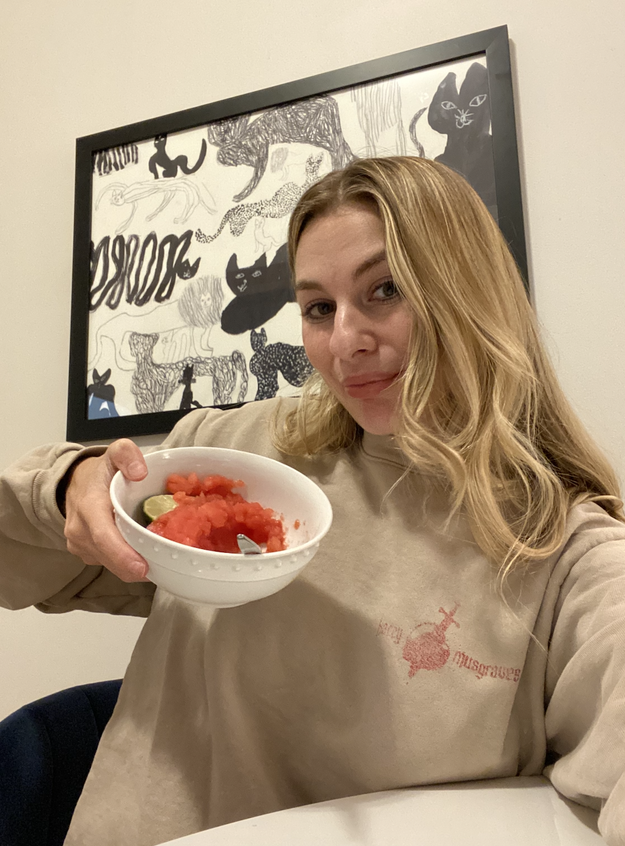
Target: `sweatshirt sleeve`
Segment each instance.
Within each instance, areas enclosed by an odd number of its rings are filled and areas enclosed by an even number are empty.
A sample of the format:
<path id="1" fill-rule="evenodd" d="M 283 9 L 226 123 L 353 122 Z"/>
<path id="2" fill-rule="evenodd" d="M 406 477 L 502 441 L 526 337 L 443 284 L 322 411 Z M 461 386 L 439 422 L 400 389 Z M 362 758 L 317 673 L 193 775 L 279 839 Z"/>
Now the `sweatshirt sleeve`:
<path id="1" fill-rule="evenodd" d="M 0 607 L 18 609 L 33 605 L 44 612 L 61 612 L 75 609 L 129 615 L 148 616 L 155 587 L 151 582 L 125 583 L 105 568 L 89 565 L 67 551 L 64 533 L 65 520 L 56 503 L 57 487 L 73 463 L 80 458 L 103 453 L 107 447 L 82 447 L 74 442 L 43 446 L 34 450 L 15 463 L 0 475 Z M 270 400 L 227 410 L 205 408 L 192 411 L 181 419 L 161 445 L 144 450 L 146 452 L 183 446 L 208 445 L 238 448 L 249 441 L 252 433 L 260 451 L 270 449 L 269 418 L 277 403 Z"/>
<path id="2" fill-rule="evenodd" d="M 84 448 L 77 443 L 61 443 L 42 446 L 30 452 L 0 474 L 0 608 L 19 609 L 34 605 L 43 612 L 59 612 L 81 610 L 140 616 L 149 614 L 155 586 L 147 582 L 127 583 L 122 581 L 105 568 L 89 565 L 67 551 L 64 533 L 65 520 L 57 505 L 56 494 L 58 485 L 74 462 L 81 458 L 101 454 L 106 450 L 105 446 Z M 225 413 L 214 409 L 200 409 L 185 416 L 178 422 L 162 445 L 144 451 L 211 442 L 211 423 Z"/>
<path id="3" fill-rule="evenodd" d="M 124 583 L 104 568 L 86 565 L 82 560 L 67 551 L 64 535 L 64 518 L 55 502 L 57 485 L 77 458 L 101 454 L 106 447 L 82 448 L 79 444 L 64 443 L 39 447 L 16 462 L 0 475 L 0 606 L 10 609 L 20 609 L 34 604 L 42 611 L 54 612 L 77 609 L 143 616 L 149 613 L 154 587 L 151 583 Z"/>
<path id="4" fill-rule="evenodd" d="M 559 562 L 568 573 L 562 582 L 549 649 L 546 683 L 546 726 L 547 742 L 553 761 L 545 770 L 555 788 L 570 799 L 599 811 L 599 830 L 609 846 L 625 846 L 625 526 L 612 519 L 595 505 L 582 506 L 585 513 L 584 524 L 569 539 Z"/>

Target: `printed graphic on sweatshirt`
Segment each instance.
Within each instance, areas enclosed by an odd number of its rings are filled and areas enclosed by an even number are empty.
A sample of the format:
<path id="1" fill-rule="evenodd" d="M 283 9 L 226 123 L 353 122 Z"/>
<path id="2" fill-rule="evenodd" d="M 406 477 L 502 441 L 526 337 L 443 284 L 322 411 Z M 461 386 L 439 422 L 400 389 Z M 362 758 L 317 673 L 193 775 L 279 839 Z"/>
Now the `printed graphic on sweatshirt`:
<path id="1" fill-rule="evenodd" d="M 427 622 L 417 625 L 406 639 L 403 649 L 402 656 L 410 665 L 408 674 L 410 679 L 421 669 L 428 670 L 439 669 L 447 663 L 450 655 L 450 649 L 447 643 L 446 636 L 447 630 L 452 624 L 459 628 L 460 624 L 453 618 L 459 606 L 457 602 L 452 611 L 448 612 L 441 607 L 438 612 L 443 614 L 443 620 L 438 623 Z"/>
<path id="2" fill-rule="evenodd" d="M 466 654 L 462 651 L 456 651 L 452 660 L 453 664 L 471 671 L 475 674 L 478 679 L 482 679 L 486 676 L 504 681 L 518 683 L 521 672 L 520 668 L 507 667 L 502 665 L 486 664 Z"/>
<path id="3" fill-rule="evenodd" d="M 393 623 L 380 620 L 377 631 L 377 636 L 385 637 L 402 648 L 401 660 L 408 663 L 408 678 L 412 679 L 420 670 L 439 670 L 449 663 L 451 667 L 465 669 L 473 673 L 478 680 L 486 677 L 516 683 L 520 680 L 521 669 L 503 665 L 487 664 L 455 647 L 454 636 L 451 648 L 448 642 L 448 631 L 452 625 L 459 629 L 462 625 L 454 618 L 460 606 L 456 601 L 452 610 L 448 611 L 442 607 L 437 610 L 444 616 L 439 622 L 424 622 L 413 627 L 407 635 L 403 627 Z"/>

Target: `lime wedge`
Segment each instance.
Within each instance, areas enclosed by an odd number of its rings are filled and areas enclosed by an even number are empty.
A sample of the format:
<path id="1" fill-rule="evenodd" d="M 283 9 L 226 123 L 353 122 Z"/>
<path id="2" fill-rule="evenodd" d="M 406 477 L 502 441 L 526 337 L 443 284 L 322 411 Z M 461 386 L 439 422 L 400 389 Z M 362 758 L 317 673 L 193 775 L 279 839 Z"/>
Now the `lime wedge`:
<path id="1" fill-rule="evenodd" d="M 143 502 L 143 512 L 151 522 L 161 515 L 175 508 L 177 505 L 172 495 L 156 495 L 148 498 Z"/>

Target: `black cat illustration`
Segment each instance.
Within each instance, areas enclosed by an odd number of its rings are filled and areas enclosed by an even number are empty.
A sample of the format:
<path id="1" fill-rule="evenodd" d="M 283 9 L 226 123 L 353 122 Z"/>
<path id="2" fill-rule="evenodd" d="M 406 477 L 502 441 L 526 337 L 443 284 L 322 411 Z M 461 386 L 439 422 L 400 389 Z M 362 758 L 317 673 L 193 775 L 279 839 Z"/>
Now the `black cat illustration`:
<path id="1" fill-rule="evenodd" d="M 93 382 L 87 388 L 88 403 L 87 416 L 88 419 L 103 419 L 119 416 L 114 404 L 115 396 L 115 389 L 113 385 L 107 384 L 111 374 L 111 370 L 109 367 L 101 376 L 95 368 L 92 373 Z"/>
<path id="2" fill-rule="evenodd" d="M 303 346 L 296 346 L 280 342 L 268 344 L 266 331 L 263 327 L 259 332 L 251 330 L 250 341 L 254 353 L 249 363 L 249 370 L 257 379 L 258 386 L 255 400 L 267 399 L 275 396 L 279 390 L 278 375 L 279 372 L 290 385 L 301 387 L 314 370 L 307 357 Z"/>
<path id="3" fill-rule="evenodd" d="M 428 110 L 428 121 L 433 130 L 448 136 L 447 144 L 443 153 L 435 158 L 463 175 L 477 192 L 496 218 L 495 176 L 493 160 L 488 77 L 486 68 L 476 61 L 469 68 L 459 91 L 456 84 L 456 73 L 450 72 L 439 85 Z"/>
<path id="4" fill-rule="evenodd" d="M 183 373 L 179 383 L 184 385 L 183 392 L 179 409 L 187 411 L 193 408 L 202 408 L 201 404 L 193 398 L 193 391 L 191 385 L 198 381 L 194 377 L 194 364 L 189 364 L 184 367 Z"/>
<path id="5" fill-rule="evenodd" d="M 220 148 L 216 159 L 225 166 L 237 166 L 244 165 L 254 168 L 254 172 L 246 187 L 232 199 L 236 202 L 240 202 L 250 195 L 264 175 L 268 162 L 270 145 L 289 143 L 307 144 L 325 149 L 330 153 L 333 169 L 340 169 L 355 157 L 343 136 L 338 106 L 333 97 L 321 96 L 271 109 L 262 113 L 250 123 L 250 115 L 227 119 L 208 126 L 207 130 L 209 143 Z"/>
<path id="6" fill-rule="evenodd" d="M 267 254 L 263 253 L 252 266 L 239 267 L 236 253 L 232 255 L 226 268 L 226 282 L 236 296 L 224 310 L 221 317 L 221 326 L 224 332 L 235 335 L 256 329 L 277 314 L 286 303 L 295 299 L 290 280 L 290 275 L 287 258 L 287 247 L 285 243 L 279 248 L 270 264 L 267 264 Z"/>
<path id="7" fill-rule="evenodd" d="M 162 169 L 162 177 L 167 178 L 176 177 L 179 169 L 186 175 L 194 173 L 200 168 L 204 161 L 207 150 L 207 145 L 205 139 L 202 139 L 201 149 L 198 160 L 194 166 L 189 167 L 187 155 L 180 155 L 172 160 L 166 152 L 167 134 L 156 135 L 154 141 L 154 145 L 157 151 L 149 158 L 149 169 L 155 179 L 159 178 L 158 168 Z"/>

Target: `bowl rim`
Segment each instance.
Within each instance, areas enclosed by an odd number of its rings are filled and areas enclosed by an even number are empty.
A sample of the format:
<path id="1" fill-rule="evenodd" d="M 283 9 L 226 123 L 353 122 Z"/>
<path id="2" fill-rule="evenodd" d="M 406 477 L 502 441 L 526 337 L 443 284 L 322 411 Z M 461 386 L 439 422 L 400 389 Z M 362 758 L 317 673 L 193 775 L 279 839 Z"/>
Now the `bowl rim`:
<path id="1" fill-rule="evenodd" d="M 319 543 L 330 530 L 333 520 L 333 511 L 332 506 L 326 494 L 312 479 L 289 465 L 263 455 L 243 450 L 205 446 L 184 446 L 151 450 L 143 455 L 145 459 L 163 452 L 176 451 L 184 451 L 191 452 L 204 451 L 250 455 L 257 459 L 279 465 L 288 475 L 293 474 L 298 477 L 302 477 L 319 498 L 322 507 L 321 530 L 316 533 L 314 537 L 303 543 L 274 552 L 262 552 L 262 560 L 274 560 L 288 557 L 302 552 Z M 207 555 L 212 558 L 216 557 L 220 560 L 243 560 L 251 564 L 256 560 L 256 556 L 207 550 L 183 544 L 155 534 L 139 523 L 121 506 L 115 488 L 124 483 L 132 484 L 131 480 L 127 480 L 118 469 L 109 484 L 109 492 L 116 519 L 127 521 L 132 529 L 138 531 L 140 536 L 151 542 L 156 538 L 172 551 L 185 551 L 193 555 Z"/>

